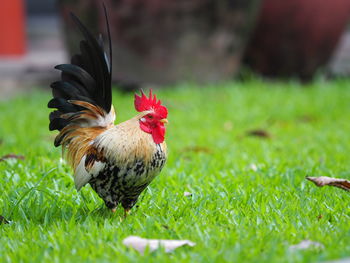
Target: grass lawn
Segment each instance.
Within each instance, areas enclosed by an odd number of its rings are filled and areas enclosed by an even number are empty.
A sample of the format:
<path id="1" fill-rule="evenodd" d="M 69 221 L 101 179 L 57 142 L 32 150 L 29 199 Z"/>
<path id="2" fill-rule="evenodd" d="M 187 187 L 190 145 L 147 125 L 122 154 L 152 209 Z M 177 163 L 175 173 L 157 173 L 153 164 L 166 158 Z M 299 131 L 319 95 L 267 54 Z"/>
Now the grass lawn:
<path id="1" fill-rule="evenodd" d="M 170 152 L 167 164 L 160 176 L 156 178 L 140 199 L 130 216 L 123 220 L 123 212 L 121 208 L 114 214 L 110 213 L 89 185 L 77 194 L 71 176 L 72 172 L 68 165 L 60 159 L 61 150 L 53 146 L 54 132 L 48 132 L 48 110 L 46 106 L 50 94 L 39 90 L 29 95 L 18 96 L 6 102 L 0 102 L 0 156 L 11 153 L 25 155 L 25 160 L 9 159 L 0 163 L 0 214 L 12 222 L 0 225 L 0 262 L 140 262 L 144 261 L 163 262 L 317 262 L 350 257 L 350 193 L 331 187 L 318 188 L 304 179 L 306 175 L 350 178 L 350 81 L 317 82 L 305 87 L 297 83 L 267 83 L 256 81 L 223 84 L 203 89 L 194 85 L 179 85 L 172 89 L 156 92 L 169 110 L 169 124 L 166 138 Z M 131 234 L 147 238 L 176 239 L 188 239 L 196 243 L 195 247 L 182 247 L 167 255 L 163 248 L 153 253 L 148 251 L 143 255 L 122 245 L 122 240 Z M 135 115 L 132 94 L 114 93 L 114 101 L 118 123 Z M 324 248 L 292 252 L 288 247 L 307 239 L 323 243 Z M 270 138 L 247 136 L 247 130 L 263 130 Z M 184 196 L 184 191 L 191 192 L 192 196 Z"/>

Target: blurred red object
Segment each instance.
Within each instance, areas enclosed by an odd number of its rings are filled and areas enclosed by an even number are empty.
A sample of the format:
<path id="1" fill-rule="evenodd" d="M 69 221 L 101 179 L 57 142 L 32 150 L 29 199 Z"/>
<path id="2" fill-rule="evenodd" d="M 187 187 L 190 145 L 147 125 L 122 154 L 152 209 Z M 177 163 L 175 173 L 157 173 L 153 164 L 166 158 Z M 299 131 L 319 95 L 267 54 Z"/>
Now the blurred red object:
<path id="1" fill-rule="evenodd" d="M 331 56 L 350 18 L 350 0 L 334 0 L 330 1 L 318 0 L 264 0 L 261 9 L 256 28 L 245 52 L 245 62 L 253 69 L 263 74 L 270 76 L 280 76 L 284 77 L 297 76 L 303 79 L 310 79 L 319 68 L 327 63 Z"/>
<path id="2" fill-rule="evenodd" d="M 7 0 L 5 1 L 1 1 L 0 16 L 0 55 L 21 55 L 25 53 L 25 48 L 26 40 L 24 22 L 25 17 L 24 10 L 24 4 L 22 0 Z"/>

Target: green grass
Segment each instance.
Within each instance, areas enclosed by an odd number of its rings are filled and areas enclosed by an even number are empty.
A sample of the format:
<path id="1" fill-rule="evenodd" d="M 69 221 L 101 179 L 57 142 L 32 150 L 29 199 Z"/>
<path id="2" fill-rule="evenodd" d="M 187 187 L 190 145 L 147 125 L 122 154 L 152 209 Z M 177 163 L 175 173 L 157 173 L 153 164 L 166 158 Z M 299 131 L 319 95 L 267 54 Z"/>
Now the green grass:
<path id="1" fill-rule="evenodd" d="M 305 87 L 297 83 L 267 83 L 256 81 L 245 83 L 229 83 L 204 88 L 193 85 L 179 85 L 172 89 L 156 92 L 169 108 L 169 124 L 166 138 L 170 152 L 168 161 L 160 176 L 155 179 L 126 220 L 122 220 L 122 208 L 115 214 L 110 213 L 88 185 L 80 193 L 76 192 L 68 165 L 60 160 L 61 151 L 53 146 L 54 132 L 48 132 L 48 110 L 46 105 L 50 95 L 42 91 L 16 97 L 7 102 L 0 102 L 0 156 L 8 153 L 23 154 L 26 160 L 10 160 L 0 163 L 0 213 L 12 223 L 0 225 L 0 262 L 133 262 L 317 262 L 348 257 L 350 253 L 350 225 L 349 193 L 332 187 L 318 188 L 305 180 L 305 176 L 328 176 L 344 178 L 350 178 L 350 80 L 329 82 L 318 81 Z M 194 248 L 182 247 L 169 255 L 161 249 L 153 253 L 147 252 L 143 255 L 122 245 L 122 240 L 129 235 L 137 235 L 145 238 L 188 239 L 197 243 Z M 135 115 L 132 95 L 115 93 L 114 100 L 118 123 Z M 292 251 L 287 248 L 307 238 L 322 243 L 325 249 L 301 251 Z M 270 139 L 246 136 L 246 130 L 263 129 L 272 135 Z M 185 198 L 184 191 L 192 192 L 193 196 Z"/>

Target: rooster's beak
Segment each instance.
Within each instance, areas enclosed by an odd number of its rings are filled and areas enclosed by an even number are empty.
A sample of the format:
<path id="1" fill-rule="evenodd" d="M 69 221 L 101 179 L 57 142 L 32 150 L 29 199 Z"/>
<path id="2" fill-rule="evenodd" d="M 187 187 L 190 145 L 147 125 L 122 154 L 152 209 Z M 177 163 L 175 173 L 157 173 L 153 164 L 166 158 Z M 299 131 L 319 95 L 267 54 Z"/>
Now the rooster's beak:
<path id="1" fill-rule="evenodd" d="M 168 123 L 168 120 L 166 119 L 161 119 L 160 122 L 166 124 Z"/>

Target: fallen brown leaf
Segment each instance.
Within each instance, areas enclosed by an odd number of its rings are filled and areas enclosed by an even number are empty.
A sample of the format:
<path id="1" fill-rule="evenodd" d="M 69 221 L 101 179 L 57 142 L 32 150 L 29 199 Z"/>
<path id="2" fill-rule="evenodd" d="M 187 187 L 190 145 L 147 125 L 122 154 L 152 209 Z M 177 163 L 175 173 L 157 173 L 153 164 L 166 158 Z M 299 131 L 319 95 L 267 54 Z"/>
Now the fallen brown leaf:
<path id="1" fill-rule="evenodd" d="M 186 245 L 193 247 L 196 244 L 188 240 L 164 240 L 150 239 L 146 239 L 136 236 L 129 236 L 123 240 L 123 244 L 129 247 L 131 247 L 143 254 L 146 248 L 148 247 L 151 252 L 156 250 L 160 247 L 164 247 L 167 253 L 171 252 L 177 248 Z"/>
<path id="2" fill-rule="evenodd" d="M 245 133 L 249 136 L 253 136 L 263 138 L 271 138 L 271 135 L 265 130 L 259 129 L 255 129 L 257 130 L 250 130 Z"/>
<path id="3" fill-rule="evenodd" d="M 7 219 L 0 215 L 0 225 L 3 224 L 9 224 L 9 221 Z"/>
<path id="4" fill-rule="evenodd" d="M 318 242 L 313 241 L 309 240 L 304 240 L 299 243 L 300 244 L 292 245 L 288 248 L 291 250 L 298 250 L 315 249 L 324 249 L 324 245 Z"/>
<path id="5" fill-rule="evenodd" d="M 5 155 L 0 158 L 0 162 L 5 160 L 8 159 L 19 159 L 23 160 L 26 158 L 22 155 L 10 154 L 6 154 L 8 155 Z"/>
<path id="6" fill-rule="evenodd" d="M 306 179 L 314 183 L 315 183 L 316 186 L 321 187 L 325 186 L 326 185 L 337 187 L 347 191 L 350 191 L 350 181 L 346 179 L 333 178 L 324 176 L 320 176 L 322 177 L 306 177 Z"/>
<path id="7" fill-rule="evenodd" d="M 297 116 L 297 120 L 301 122 L 310 123 L 308 122 L 313 122 L 317 119 L 313 116 L 309 115 L 302 115 L 298 117 Z"/>
<path id="8" fill-rule="evenodd" d="M 210 153 L 213 151 L 210 148 L 202 146 L 188 146 L 190 147 L 186 147 L 181 150 L 183 152 L 197 152 Z"/>

